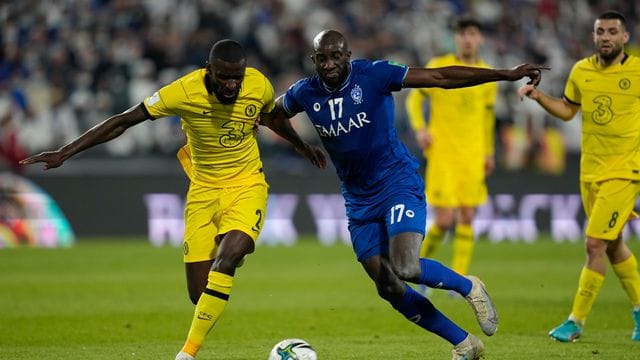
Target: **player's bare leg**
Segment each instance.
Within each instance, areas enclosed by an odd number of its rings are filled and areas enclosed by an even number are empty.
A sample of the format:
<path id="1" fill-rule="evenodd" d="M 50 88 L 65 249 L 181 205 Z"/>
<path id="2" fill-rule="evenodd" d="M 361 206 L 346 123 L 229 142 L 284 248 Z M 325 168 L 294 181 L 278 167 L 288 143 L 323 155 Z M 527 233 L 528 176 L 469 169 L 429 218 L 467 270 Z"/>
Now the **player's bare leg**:
<path id="1" fill-rule="evenodd" d="M 211 270 L 213 264 L 213 260 L 200 261 L 202 262 L 185 263 L 185 271 L 187 282 L 187 286 L 190 300 L 195 305 L 206 287 L 208 275 Z"/>

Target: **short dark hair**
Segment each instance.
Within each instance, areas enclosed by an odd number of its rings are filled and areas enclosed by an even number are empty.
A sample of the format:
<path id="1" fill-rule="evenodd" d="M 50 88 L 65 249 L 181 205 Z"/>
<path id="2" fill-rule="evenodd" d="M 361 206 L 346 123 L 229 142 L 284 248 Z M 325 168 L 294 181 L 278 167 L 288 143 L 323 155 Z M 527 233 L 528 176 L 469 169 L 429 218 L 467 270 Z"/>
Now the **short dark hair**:
<path id="1" fill-rule="evenodd" d="M 621 25 L 625 28 L 626 28 L 626 20 L 624 16 L 620 13 L 616 11 L 611 10 L 605 12 L 598 16 L 597 20 L 614 20 L 616 19 L 620 21 Z"/>
<path id="2" fill-rule="evenodd" d="M 454 21 L 452 25 L 452 28 L 453 32 L 460 32 L 470 27 L 474 27 L 481 31 L 482 31 L 482 26 L 479 21 L 469 17 L 462 17 L 464 18 L 459 18 Z"/>
<path id="3" fill-rule="evenodd" d="M 210 51 L 209 56 L 209 62 L 211 63 L 215 60 L 221 60 L 225 62 L 237 63 L 245 61 L 246 59 L 245 53 L 243 47 L 237 42 L 233 40 L 229 39 L 225 39 L 217 42 L 213 45 Z"/>

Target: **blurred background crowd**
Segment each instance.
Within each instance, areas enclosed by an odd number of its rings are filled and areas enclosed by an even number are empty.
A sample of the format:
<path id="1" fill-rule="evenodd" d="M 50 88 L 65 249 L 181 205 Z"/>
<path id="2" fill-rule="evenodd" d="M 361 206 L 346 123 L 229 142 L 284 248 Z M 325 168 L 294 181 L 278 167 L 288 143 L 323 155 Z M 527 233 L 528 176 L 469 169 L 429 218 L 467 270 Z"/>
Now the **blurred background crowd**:
<path id="1" fill-rule="evenodd" d="M 449 25 L 456 16 L 471 15 L 482 23 L 486 39 L 481 56 L 494 67 L 511 67 L 524 62 L 548 64 L 553 69 L 544 74 L 542 88 L 557 96 L 561 96 L 566 78 L 574 61 L 593 52 L 591 34 L 594 18 L 605 10 L 616 9 L 627 17 L 631 39 L 627 51 L 637 54 L 640 41 L 640 2 L 625 0 L 373 0 L 369 1 L 313 0 L 14 0 L 0 2 L 0 168 L 21 171 L 16 162 L 27 154 L 58 148 L 99 122 L 138 103 L 157 89 L 191 70 L 204 65 L 211 45 L 221 38 L 233 38 L 246 46 L 250 64 L 269 76 L 280 95 L 294 80 L 313 73 L 309 45 L 314 35 L 322 29 L 333 28 L 345 32 L 354 58 L 389 59 L 413 66 L 422 66 L 433 56 L 454 51 L 453 36 Z M 499 164 L 508 169 L 537 167 L 546 172 L 559 172 L 564 154 L 579 152 L 579 120 L 564 124 L 547 116 L 534 103 L 518 100 L 515 92 L 519 84 L 500 83 L 500 92 L 496 109 Z M 163 119 L 138 125 L 118 139 L 90 150 L 84 156 L 100 158 L 125 157 L 171 157 L 184 142 L 178 119 Z M 290 148 L 266 129 L 260 131 L 261 147 L 266 158 L 293 156 Z M 396 110 L 398 130 L 409 146 L 415 146 L 403 106 L 404 92 L 399 92 Z M 547 152 L 556 158 L 548 165 L 534 159 L 545 143 L 553 144 Z M 314 130 L 304 121 L 296 121 L 296 127 L 306 138 L 315 139 Z"/>

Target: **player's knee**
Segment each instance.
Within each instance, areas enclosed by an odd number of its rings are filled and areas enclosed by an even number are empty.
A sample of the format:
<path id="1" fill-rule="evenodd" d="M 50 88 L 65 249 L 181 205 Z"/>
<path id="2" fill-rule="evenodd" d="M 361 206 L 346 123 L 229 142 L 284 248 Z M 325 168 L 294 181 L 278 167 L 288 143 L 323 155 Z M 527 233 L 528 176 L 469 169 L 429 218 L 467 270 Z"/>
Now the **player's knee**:
<path id="1" fill-rule="evenodd" d="M 413 262 L 409 263 L 392 263 L 392 268 L 394 272 L 401 280 L 406 281 L 414 282 L 419 279 L 421 270 L 419 262 Z"/>
<path id="2" fill-rule="evenodd" d="M 585 249 L 588 257 L 593 259 L 594 258 L 601 257 L 605 255 L 607 250 L 607 243 L 605 240 L 601 240 L 592 238 L 588 238 L 585 245 Z"/>
<path id="3" fill-rule="evenodd" d="M 227 274 L 231 273 L 235 270 L 236 266 L 239 261 L 235 261 L 233 257 L 230 257 L 218 256 L 215 261 L 213 266 L 212 269 L 217 272 L 221 272 Z"/>
<path id="4" fill-rule="evenodd" d="M 453 230 L 455 224 L 454 223 L 454 217 L 453 213 L 449 214 L 440 214 L 436 216 L 435 225 L 439 228 L 444 231 L 448 231 Z"/>
<path id="5" fill-rule="evenodd" d="M 454 225 L 453 221 L 440 221 L 442 222 L 437 222 L 436 225 L 442 232 L 452 231 L 454 227 Z"/>
<path id="6" fill-rule="evenodd" d="M 235 270 L 241 263 L 244 258 L 244 254 L 218 254 L 212 266 L 212 270 L 219 272 L 227 274 L 234 274 Z"/>

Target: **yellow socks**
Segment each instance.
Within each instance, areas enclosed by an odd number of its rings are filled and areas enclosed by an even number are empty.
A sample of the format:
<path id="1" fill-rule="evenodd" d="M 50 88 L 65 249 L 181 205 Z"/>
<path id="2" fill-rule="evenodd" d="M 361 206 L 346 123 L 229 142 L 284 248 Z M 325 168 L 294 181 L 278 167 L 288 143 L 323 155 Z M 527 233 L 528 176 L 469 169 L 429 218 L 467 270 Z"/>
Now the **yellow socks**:
<path id="1" fill-rule="evenodd" d="M 451 268 L 458 273 L 463 275 L 467 274 L 471 259 L 474 245 L 474 236 L 472 227 L 470 225 L 458 224 L 455 229 L 455 236 L 453 242 L 453 256 Z M 421 247 L 420 254 L 420 258 L 432 258 L 435 252 L 439 247 L 443 241 L 447 231 L 434 224 L 429 229 Z"/>
<path id="2" fill-rule="evenodd" d="M 420 254 L 420 258 L 431 258 L 434 254 L 441 244 L 445 236 L 446 231 L 434 224 L 429 229 L 422 243 Z"/>
<path id="3" fill-rule="evenodd" d="M 578 287 L 573 304 L 570 318 L 582 324 L 590 312 L 593 304 L 599 292 L 604 280 L 604 275 L 590 269 L 583 267 L 580 275 Z"/>
<path id="4" fill-rule="evenodd" d="M 570 318 L 578 323 L 583 324 L 590 311 L 604 281 L 604 275 L 584 267 L 580 276 L 578 290 L 575 297 Z M 616 264 L 612 264 L 612 268 L 619 279 L 623 288 L 634 306 L 640 305 L 640 275 L 638 272 L 638 265 L 636 257 L 632 254 L 628 259 Z"/>
<path id="5" fill-rule="evenodd" d="M 627 294 L 631 302 L 635 306 L 640 305 L 640 276 L 638 272 L 638 265 L 636 257 L 632 254 L 629 258 L 617 264 L 612 264 L 612 268 L 619 279 L 623 288 Z"/>
<path id="6" fill-rule="evenodd" d="M 468 271 L 474 247 L 474 238 L 473 229 L 470 225 L 462 224 L 458 224 L 455 229 L 455 235 L 453 243 L 453 255 L 451 268 L 458 273 L 462 275 L 466 275 Z"/>
<path id="7" fill-rule="evenodd" d="M 207 287 L 199 299 L 195 309 L 195 313 L 192 322 L 187 339 L 182 351 L 189 354 L 194 357 L 202 345 L 206 336 L 210 331 L 223 312 L 228 300 L 234 277 L 218 272 L 211 271 L 209 274 Z"/>

